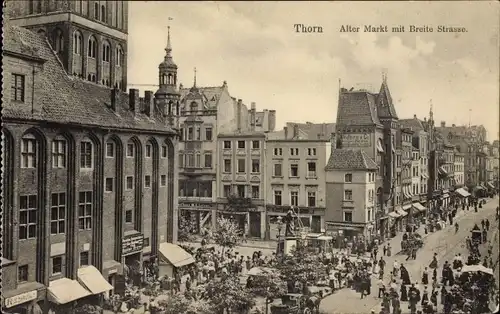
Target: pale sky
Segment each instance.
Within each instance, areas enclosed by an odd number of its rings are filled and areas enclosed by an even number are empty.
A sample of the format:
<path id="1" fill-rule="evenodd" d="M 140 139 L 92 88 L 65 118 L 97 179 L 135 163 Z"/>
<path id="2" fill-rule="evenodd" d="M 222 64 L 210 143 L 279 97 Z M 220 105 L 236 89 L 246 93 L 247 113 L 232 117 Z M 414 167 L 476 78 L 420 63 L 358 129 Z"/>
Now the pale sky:
<path id="1" fill-rule="evenodd" d="M 231 96 L 242 99 L 249 106 L 250 102 L 256 102 L 258 111 L 265 108 L 277 110 L 277 129 L 281 129 L 285 122 L 335 122 L 337 109 L 339 78 L 345 88 L 371 86 L 377 93 L 380 86 L 382 71 L 387 71 L 390 90 L 400 118 L 423 117 L 428 115 L 430 99 L 434 106 L 434 115 L 437 123 L 444 119 L 448 124 L 469 124 L 483 124 L 487 128 L 489 141 L 497 138 L 499 126 L 499 2 L 489 2 L 324 2 L 311 3 L 301 2 L 170 2 L 138 1 L 129 3 L 128 81 L 132 84 L 157 84 L 159 63 L 163 60 L 168 18 L 174 18 L 170 22 L 174 61 L 179 66 L 178 81 L 188 88 L 193 85 L 193 68 L 197 67 L 197 86 L 220 86 L 226 79 Z M 429 26 L 434 28 L 434 33 L 340 33 L 340 27 L 347 24 L 362 27 L 367 24 L 392 26 L 405 25 Z M 293 26 L 298 23 L 323 27 L 323 33 L 296 33 Z M 467 27 L 468 33 L 437 33 L 438 25 Z M 156 87 L 139 86 L 140 91 Z"/>

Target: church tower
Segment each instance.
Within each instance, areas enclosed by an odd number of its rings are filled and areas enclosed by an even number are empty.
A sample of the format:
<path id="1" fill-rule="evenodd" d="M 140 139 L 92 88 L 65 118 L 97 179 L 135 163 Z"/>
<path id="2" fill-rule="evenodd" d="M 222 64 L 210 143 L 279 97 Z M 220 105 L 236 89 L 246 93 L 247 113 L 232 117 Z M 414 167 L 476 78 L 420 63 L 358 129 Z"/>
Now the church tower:
<path id="1" fill-rule="evenodd" d="M 168 31 L 167 45 L 165 49 L 166 55 L 165 53 L 164 61 L 159 64 L 159 88 L 155 94 L 157 105 L 163 113 L 164 115 L 168 117 L 169 124 L 174 128 L 178 129 L 180 110 L 180 94 L 177 88 L 177 66 L 174 62 L 172 56 L 172 49 L 170 35 L 170 25 Z"/>
<path id="2" fill-rule="evenodd" d="M 128 2 L 123 0 L 112 1 L 96 0 L 29 0 L 22 1 L 13 0 L 6 0 L 5 14 L 7 23 L 27 28 L 47 38 L 63 65 L 68 74 L 98 84 L 109 87 L 116 87 L 123 91 L 127 89 L 127 51 L 128 29 Z"/>

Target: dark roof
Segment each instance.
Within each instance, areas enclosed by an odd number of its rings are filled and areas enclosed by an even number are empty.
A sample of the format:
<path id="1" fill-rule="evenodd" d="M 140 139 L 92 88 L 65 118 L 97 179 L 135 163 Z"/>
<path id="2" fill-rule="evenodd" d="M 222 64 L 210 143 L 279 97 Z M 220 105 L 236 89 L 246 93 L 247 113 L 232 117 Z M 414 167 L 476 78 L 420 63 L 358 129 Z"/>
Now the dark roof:
<path id="1" fill-rule="evenodd" d="M 408 128 L 415 132 L 422 131 L 426 130 L 425 129 L 424 122 L 416 118 L 411 118 L 413 119 L 403 119 L 399 120 L 400 123 L 402 127 Z"/>
<path id="2" fill-rule="evenodd" d="M 324 170 L 374 170 L 379 169 L 377 165 L 363 150 L 345 149 L 335 149 L 332 153 Z"/>
<path id="3" fill-rule="evenodd" d="M 377 115 L 376 102 L 376 95 L 366 91 L 340 91 L 339 103 L 337 111 L 337 128 L 340 128 L 352 125 L 361 126 L 369 126 L 381 123 Z"/>
<path id="4" fill-rule="evenodd" d="M 394 105 L 392 99 L 386 80 L 384 79 L 381 86 L 380 91 L 377 98 L 377 102 L 378 114 L 379 118 L 393 118 L 398 119 Z"/>
<path id="5" fill-rule="evenodd" d="M 155 115 L 151 118 L 140 112 L 135 114 L 128 109 L 129 97 L 126 93 L 118 92 L 115 112 L 110 108 L 112 89 L 103 86 L 85 81 L 68 75 L 46 39 L 31 31 L 20 27 L 5 25 L 4 30 L 4 50 L 14 53 L 35 56 L 45 60 L 43 67 L 39 69 L 34 82 L 40 87 L 36 90 L 34 103 L 25 103 L 11 102 L 9 97 L 4 97 L 3 114 L 4 118 L 44 121 L 69 124 L 75 124 L 108 128 L 122 128 L 140 130 L 144 130 L 173 133 L 174 131 L 168 126 L 165 118 L 155 109 Z"/>
<path id="6" fill-rule="evenodd" d="M 206 109 L 216 109 L 220 98 L 225 88 L 224 84 L 223 86 L 213 87 L 208 87 L 184 88 L 180 88 L 181 100 L 185 100 L 186 98 L 193 99 L 197 99 L 201 97 L 203 104 Z"/>

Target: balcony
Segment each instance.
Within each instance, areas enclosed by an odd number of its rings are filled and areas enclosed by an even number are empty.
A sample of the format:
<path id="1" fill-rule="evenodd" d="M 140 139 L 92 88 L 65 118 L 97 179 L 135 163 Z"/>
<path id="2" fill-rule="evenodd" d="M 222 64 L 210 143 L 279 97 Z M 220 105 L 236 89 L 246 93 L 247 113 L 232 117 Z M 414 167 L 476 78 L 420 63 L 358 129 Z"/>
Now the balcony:
<path id="1" fill-rule="evenodd" d="M 197 176 L 205 174 L 215 174 L 215 170 L 211 168 L 195 167 L 184 167 L 186 168 L 182 168 L 179 170 L 179 174 L 185 175 L 188 176 Z"/>
<path id="2" fill-rule="evenodd" d="M 226 198 L 221 200 L 224 205 L 226 211 L 244 212 L 256 210 L 257 208 L 257 204 L 253 201 L 257 201 L 256 200 L 248 197 L 243 197 L 239 195 L 230 195 Z"/>

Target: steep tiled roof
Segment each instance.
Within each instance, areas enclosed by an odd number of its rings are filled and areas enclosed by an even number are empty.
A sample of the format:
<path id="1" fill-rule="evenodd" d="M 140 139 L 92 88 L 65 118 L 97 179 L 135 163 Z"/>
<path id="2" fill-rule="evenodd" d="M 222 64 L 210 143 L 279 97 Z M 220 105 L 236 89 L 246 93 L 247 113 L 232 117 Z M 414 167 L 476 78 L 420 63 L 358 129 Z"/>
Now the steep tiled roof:
<path id="1" fill-rule="evenodd" d="M 379 169 L 377 165 L 363 150 L 345 149 L 335 149 L 332 153 L 324 170 L 374 170 Z"/>
<path id="2" fill-rule="evenodd" d="M 197 89 L 199 93 L 203 98 L 205 106 L 208 109 L 215 109 L 217 106 L 219 100 L 223 91 L 224 91 L 224 86 L 220 86 L 218 87 L 197 87 Z M 191 88 L 181 88 L 180 90 L 181 96 L 181 100 L 185 98 L 190 92 Z"/>
<path id="3" fill-rule="evenodd" d="M 297 125 L 302 134 L 306 139 L 313 140 L 319 140 L 317 139 L 326 140 L 330 140 L 331 134 L 335 132 L 335 128 L 336 124 L 334 123 L 309 123 L 311 122 L 304 123 L 300 123 L 286 122 L 289 131 L 292 130 L 294 125 Z"/>
<path id="4" fill-rule="evenodd" d="M 403 119 L 399 120 L 400 124 L 404 127 L 406 128 L 410 128 L 412 131 L 416 132 L 420 131 L 425 130 L 424 123 L 420 120 L 416 118 L 411 118 L 413 119 Z"/>
<path id="5" fill-rule="evenodd" d="M 376 103 L 376 95 L 365 91 L 350 91 L 352 92 L 341 91 L 337 113 L 337 128 L 340 128 L 351 125 L 362 126 L 370 126 L 376 124 L 381 124 L 377 114 Z"/>
<path id="6" fill-rule="evenodd" d="M 43 67 L 38 69 L 35 78 L 36 92 L 33 104 L 27 103 L 11 102 L 10 97 L 3 97 L 3 119 L 17 119 L 34 120 L 112 128 L 140 129 L 163 132 L 174 132 L 167 124 L 164 117 L 155 109 L 155 116 L 150 118 L 139 112 L 135 114 L 128 109 L 129 96 L 125 93 L 118 92 L 115 112 L 110 108 L 112 91 L 108 88 L 67 75 L 61 63 L 48 43 L 47 39 L 21 27 L 6 25 L 4 29 L 4 50 L 19 54 L 32 56 L 45 60 Z"/>
<path id="7" fill-rule="evenodd" d="M 392 99 L 386 80 L 384 79 L 381 86 L 380 91 L 377 98 L 377 106 L 378 114 L 379 118 L 393 118 L 397 119 L 398 118 Z"/>

